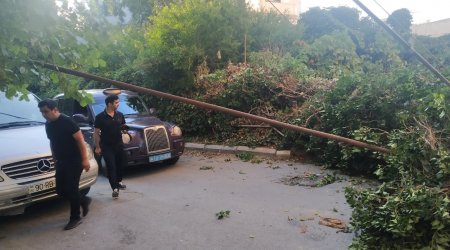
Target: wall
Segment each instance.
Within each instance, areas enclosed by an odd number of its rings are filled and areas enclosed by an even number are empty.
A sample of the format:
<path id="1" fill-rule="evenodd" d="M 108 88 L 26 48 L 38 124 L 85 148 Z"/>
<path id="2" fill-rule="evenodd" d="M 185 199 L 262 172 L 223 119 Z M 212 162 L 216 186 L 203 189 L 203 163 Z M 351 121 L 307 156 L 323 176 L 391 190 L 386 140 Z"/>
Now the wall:
<path id="1" fill-rule="evenodd" d="M 436 37 L 448 34 L 450 34 L 450 17 L 449 19 L 445 19 L 433 22 L 426 23 L 414 25 L 412 25 L 412 33 L 416 35 L 420 35 L 427 36 Z"/>
<path id="2" fill-rule="evenodd" d="M 300 11 L 300 0 L 270 0 L 272 1 L 264 0 L 247 0 L 251 7 L 259 11 L 263 11 L 267 12 L 272 11 L 278 12 L 278 10 L 289 18 L 292 23 L 297 23 L 299 17 Z"/>

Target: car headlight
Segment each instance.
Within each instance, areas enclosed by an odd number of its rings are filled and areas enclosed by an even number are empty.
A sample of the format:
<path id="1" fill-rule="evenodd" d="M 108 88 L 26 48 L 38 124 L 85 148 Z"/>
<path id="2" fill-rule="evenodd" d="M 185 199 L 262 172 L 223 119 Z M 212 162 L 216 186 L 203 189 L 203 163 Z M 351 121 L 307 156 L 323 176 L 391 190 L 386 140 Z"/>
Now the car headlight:
<path id="1" fill-rule="evenodd" d="M 136 137 L 137 133 L 135 130 L 128 130 L 128 134 L 131 135 L 132 138 Z"/>
<path id="2" fill-rule="evenodd" d="M 128 130 L 127 133 L 129 136 L 129 140 L 130 140 L 127 144 L 129 145 L 138 143 L 139 142 L 138 138 L 140 133 L 135 130 Z"/>
<path id="3" fill-rule="evenodd" d="M 171 135 L 174 136 L 181 136 L 182 134 L 181 128 L 177 126 L 173 126 L 171 129 Z"/>

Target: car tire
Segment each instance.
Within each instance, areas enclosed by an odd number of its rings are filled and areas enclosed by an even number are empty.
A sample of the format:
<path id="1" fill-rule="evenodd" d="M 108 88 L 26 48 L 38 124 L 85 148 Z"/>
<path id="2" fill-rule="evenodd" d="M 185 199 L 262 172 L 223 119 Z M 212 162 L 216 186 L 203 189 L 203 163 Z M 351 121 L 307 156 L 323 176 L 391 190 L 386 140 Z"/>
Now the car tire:
<path id="1" fill-rule="evenodd" d="M 176 164 L 179 159 L 179 157 L 175 157 L 164 161 L 164 163 L 168 165 L 172 165 Z"/>
<path id="2" fill-rule="evenodd" d="M 85 188 L 79 191 L 81 196 L 85 196 L 89 193 L 90 189 L 90 187 L 86 188 Z"/>

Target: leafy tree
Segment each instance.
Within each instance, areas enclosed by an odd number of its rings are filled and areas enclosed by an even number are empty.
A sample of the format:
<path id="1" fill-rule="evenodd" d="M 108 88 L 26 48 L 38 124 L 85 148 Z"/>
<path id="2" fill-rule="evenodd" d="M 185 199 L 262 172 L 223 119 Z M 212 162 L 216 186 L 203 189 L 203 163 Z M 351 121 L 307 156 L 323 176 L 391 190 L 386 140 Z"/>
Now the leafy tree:
<path id="1" fill-rule="evenodd" d="M 388 16 L 387 22 L 392 28 L 407 39 L 411 36 L 411 27 L 413 18 L 409 10 L 404 8 L 395 11 Z"/>
<path id="2" fill-rule="evenodd" d="M 305 40 L 310 41 L 315 39 L 324 35 L 330 34 L 336 31 L 340 31 L 349 29 L 358 30 L 360 26 L 359 18 L 359 14 L 357 10 L 352 8 L 344 7 L 336 7 L 321 9 L 316 7 L 309 9 L 306 13 L 301 14 L 299 22 L 305 27 L 304 36 Z"/>
<path id="3" fill-rule="evenodd" d="M 397 44 L 394 42 L 393 38 L 388 36 L 384 30 L 377 24 L 372 21 L 371 19 L 366 17 L 361 20 L 361 24 L 362 42 L 360 46 L 359 55 L 365 57 L 373 63 L 382 63 L 384 69 L 388 69 L 389 67 L 390 58 L 396 57 L 399 52 Z"/>
<path id="4" fill-rule="evenodd" d="M 450 77 L 450 50 L 447 48 L 450 48 L 450 35 L 446 35 L 439 37 L 434 37 L 420 36 L 416 37 L 414 46 L 416 50 L 420 52 L 423 56 L 427 58 L 427 60 L 439 70 L 448 78 Z"/>
<path id="5" fill-rule="evenodd" d="M 356 31 L 360 29 L 361 27 L 359 18 L 360 14 L 358 10 L 353 8 L 345 7 L 340 6 L 342 7 L 337 7 L 329 8 L 328 10 L 332 18 L 339 22 L 343 24 L 348 28 Z"/>
<path id="6" fill-rule="evenodd" d="M 44 96 L 51 96 L 57 93 L 59 89 L 80 100 L 84 103 L 88 102 L 90 98 L 83 98 L 83 94 L 78 92 L 78 80 L 57 73 L 44 70 L 35 62 L 33 64 L 30 60 L 42 61 L 74 68 L 81 68 L 87 65 L 94 67 L 106 66 L 106 62 L 101 59 L 97 48 L 98 44 L 94 32 L 99 30 L 87 24 L 84 14 L 88 11 L 83 4 L 79 4 L 74 8 L 69 6 L 67 1 L 61 1 L 59 6 L 52 1 L 39 0 L 30 2 L 22 1 L 7 0 L 0 3 L 0 20 L 2 24 L 0 28 L 0 39 L 2 52 L 0 56 L 1 72 L 0 90 L 6 90 L 7 96 L 11 96 L 18 92 L 25 92 L 29 89 Z M 57 83 L 58 88 L 49 86 Z"/>
<path id="7" fill-rule="evenodd" d="M 146 53 L 143 62 L 144 70 L 148 71 L 151 78 L 153 74 L 154 85 L 168 89 L 179 88 L 185 88 L 192 84 L 196 66 L 205 61 L 212 70 L 225 65 L 230 61 L 238 61 L 242 59 L 243 53 L 243 43 L 247 25 L 247 15 L 246 6 L 243 1 L 231 0 L 221 1 L 189 0 L 179 4 L 172 4 L 161 9 L 156 15 L 151 18 L 151 23 L 146 33 L 149 49 Z"/>
<path id="8" fill-rule="evenodd" d="M 360 70 L 362 62 L 356 53 L 356 49 L 354 44 L 350 38 L 346 33 L 338 33 L 336 32 L 330 35 L 325 35 L 317 39 L 309 45 L 307 54 L 308 58 L 307 64 L 310 68 L 316 70 L 316 74 L 320 72 L 320 75 L 329 79 L 337 78 L 347 73 Z"/>
<path id="9" fill-rule="evenodd" d="M 404 8 L 395 11 L 388 17 L 387 22 L 402 38 L 408 42 L 410 42 L 412 35 L 411 30 L 412 20 L 412 16 L 409 11 L 409 10 Z M 402 47 L 402 52 L 400 54 L 403 60 L 410 62 L 415 58 L 415 54 L 410 51 L 403 48 Z"/>
<path id="10" fill-rule="evenodd" d="M 293 25 L 286 17 L 275 12 L 266 13 L 260 12 L 255 12 L 251 11 L 247 36 L 247 50 L 250 52 L 255 52 L 263 50 L 277 52 L 281 54 L 287 53 L 295 48 L 296 44 L 302 37 L 302 32 L 299 26 Z"/>
<path id="11" fill-rule="evenodd" d="M 56 7 L 52 2 L 42 0 L 30 2 L 8 0 L 0 2 L 0 21 L 2 24 L 0 27 L 0 42 L 1 46 L 0 61 L 0 90 L 7 91 L 7 96 L 13 95 L 17 91 L 26 92 L 26 88 L 30 85 L 31 80 L 39 79 L 39 74 L 37 69 L 30 66 L 27 60 L 37 55 L 42 55 L 42 57 L 51 58 L 52 50 L 57 45 L 58 39 L 53 39 L 47 44 L 47 35 L 51 28 L 56 26 L 58 18 Z M 43 78 L 44 81 L 49 79 Z"/>
<path id="12" fill-rule="evenodd" d="M 156 12 L 162 8 L 171 4 L 181 2 L 180 0 L 112 0 L 99 1 L 97 0 L 89 0 L 89 7 L 98 9 L 95 12 L 108 19 L 114 19 L 119 24 L 123 26 L 127 26 L 129 24 L 134 27 L 138 27 L 146 23 L 151 16 Z"/>

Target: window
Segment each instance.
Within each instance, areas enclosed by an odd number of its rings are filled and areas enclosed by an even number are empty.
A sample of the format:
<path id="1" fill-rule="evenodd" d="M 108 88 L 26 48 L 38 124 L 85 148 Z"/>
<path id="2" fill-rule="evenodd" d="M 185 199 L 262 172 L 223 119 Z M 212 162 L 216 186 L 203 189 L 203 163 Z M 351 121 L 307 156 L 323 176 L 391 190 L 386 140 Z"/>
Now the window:
<path id="1" fill-rule="evenodd" d="M 72 116 L 73 114 L 73 104 L 74 100 L 71 98 L 69 99 L 59 99 L 57 100 L 58 104 L 58 109 L 59 107 L 60 112 L 68 116 Z"/>
<path id="2" fill-rule="evenodd" d="M 9 123 L 14 122 L 34 121 L 41 122 L 46 122 L 39 111 L 38 105 L 39 99 L 32 94 L 28 94 L 28 100 L 20 100 L 19 96 L 15 96 L 10 99 L 6 98 L 4 92 L 0 92 L 0 125 Z"/>
<path id="3" fill-rule="evenodd" d="M 88 114 L 88 109 L 87 107 L 89 106 L 82 107 L 79 103 L 78 101 L 74 101 L 73 112 L 73 114 L 81 114 L 87 117 L 89 117 Z"/>
<path id="4" fill-rule="evenodd" d="M 133 96 L 126 96 L 120 95 L 119 98 L 119 106 L 118 111 L 122 112 L 125 115 L 131 115 L 148 114 L 147 108 L 146 107 L 139 97 Z M 104 110 L 106 106 L 104 102 L 98 102 L 94 104 L 92 106 L 95 116 Z"/>

